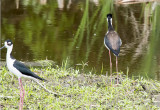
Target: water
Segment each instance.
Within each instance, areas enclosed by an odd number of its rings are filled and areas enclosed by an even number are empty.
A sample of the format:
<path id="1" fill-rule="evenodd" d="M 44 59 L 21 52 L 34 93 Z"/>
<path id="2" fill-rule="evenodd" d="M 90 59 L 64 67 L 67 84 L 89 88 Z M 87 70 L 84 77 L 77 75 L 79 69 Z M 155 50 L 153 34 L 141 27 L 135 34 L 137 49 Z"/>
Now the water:
<path id="1" fill-rule="evenodd" d="M 160 80 L 160 48 L 159 44 L 160 40 L 159 36 L 160 34 L 160 25 L 159 21 L 160 3 L 156 2 L 145 3 L 131 4 L 123 5 L 125 4 L 116 4 L 111 0 L 103 0 L 99 1 L 93 0 L 88 1 L 82 0 L 42 0 L 38 1 L 28 0 L 15 1 L 11 0 L 5 0 L 1 2 L 1 16 L 2 14 L 1 23 L 1 42 L 3 42 L 7 39 L 11 39 L 14 44 L 13 55 L 16 59 L 27 62 L 30 61 L 44 60 L 46 59 L 55 61 L 59 66 L 66 59 L 68 59 L 69 65 L 75 67 L 81 67 L 85 64 L 84 69 L 87 71 L 92 71 L 98 74 L 106 74 L 106 72 L 109 72 L 109 59 L 108 50 L 104 46 L 103 42 L 105 33 L 107 32 L 107 28 L 106 13 L 113 13 L 113 25 L 115 29 L 118 33 L 122 40 L 122 45 L 119 57 L 118 56 L 119 66 L 119 71 L 123 71 L 125 75 L 128 67 L 129 69 L 129 76 L 142 76 L 156 79 Z M 5 61 L 6 51 L 5 49 L 1 51 L 1 61 Z M 116 71 L 115 64 L 116 57 L 112 54 L 113 71 Z"/>

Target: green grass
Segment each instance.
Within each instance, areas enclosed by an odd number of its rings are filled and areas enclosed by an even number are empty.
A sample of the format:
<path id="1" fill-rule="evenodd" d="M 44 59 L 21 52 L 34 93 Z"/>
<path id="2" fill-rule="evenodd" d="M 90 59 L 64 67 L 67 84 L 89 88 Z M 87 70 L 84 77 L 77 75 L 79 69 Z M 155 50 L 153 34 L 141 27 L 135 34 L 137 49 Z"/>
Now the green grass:
<path id="1" fill-rule="evenodd" d="M 160 109 L 156 104 L 159 103 L 160 99 L 155 98 L 160 95 L 160 84 L 158 81 L 146 79 L 139 77 L 138 79 L 134 79 L 134 77 L 131 79 L 124 75 L 121 77 L 119 86 L 115 84 L 115 79 L 116 75 L 111 76 L 113 77 L 101 75 L 96 75 L 91 73 L 81 74 L 81 72 L 72 68 L 68 68 L 66 63 L 60 67 L 56 65 L 53 67 L 49 64 L 48 66 L 40 69 L 36 68 L 32 68 L 30 69 L 40 76 L 48 80 L 47 82 L 40 82 L 48 89 L 58 94 L 58 96 L 54 96 L 54 95 L 47 92 L 36 83 L 33 81 L 28 79 L 22 78 L 22 82 L 25 90 L 24 106 L 23 107 L 24 110 L 51 110 L 66 109 L 70 110 L 79 109 L 99 109 L 97 110 L 106 109 L 122 109 L 127 110 L 132 109 L 141 110 Z M 16 76 L 11 76 L 6 68 L 2 68 L 0 75 L 0 109 L 7 110 L 17 110 L 19 107 L 19 101 L 20 97 L 19 95 L 18 80 Z"/>

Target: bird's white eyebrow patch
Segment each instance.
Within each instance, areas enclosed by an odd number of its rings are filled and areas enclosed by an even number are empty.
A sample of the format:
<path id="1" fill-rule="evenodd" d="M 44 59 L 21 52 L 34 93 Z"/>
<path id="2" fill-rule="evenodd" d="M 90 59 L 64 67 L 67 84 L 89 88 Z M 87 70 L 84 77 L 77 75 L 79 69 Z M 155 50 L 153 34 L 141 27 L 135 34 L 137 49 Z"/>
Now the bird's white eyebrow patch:
<path id="1" fill-rule="evenodd" d="M 6 43 L 9 44 L 11 44 L 11 42 Z"/>

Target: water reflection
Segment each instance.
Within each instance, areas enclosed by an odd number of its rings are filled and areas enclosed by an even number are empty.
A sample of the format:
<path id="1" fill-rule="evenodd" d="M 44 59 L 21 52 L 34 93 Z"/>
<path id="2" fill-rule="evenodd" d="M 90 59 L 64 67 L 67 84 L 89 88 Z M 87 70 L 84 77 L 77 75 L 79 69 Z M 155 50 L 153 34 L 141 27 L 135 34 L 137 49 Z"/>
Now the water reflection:
<path id="1" fill-rule="evenodd" d="M 42 60 L 46 59 L 52 60 L 60 64 L 64 59 L 69 58 L 70 65 L 74 66 L 82 64 L 89 64 L 84 67 L 86 69 L 95 71 L 99 74 L 106 74 L 106 71 L 109 71 L 109 59 L 108 52 L 104 46 L 103 42 L 104 36 L 107 30 L 106 14 L 111 12 L 113 15 L 113 24 L 115 29 L 119 34 L 123 42 L 120 54 L 119 61 L 119 69 L 125 73 L 128 66 L 130 75 L 141 75 L 159 79 L 160 70 L 159 47 L 159 32 L 160 26 L 158 22 L 159 19 L 158 12 L 160 12 L 160 7 L 157 2 L 139 4 L 123 5 L 114 4 L 112 0 L 101 0 L 103 1 L 94 0 L 88 1 L 90 0 L 59 0 L 55 1 L 49 0 L 41 0 L 37 1 L 29 0 L 22 0 L 20 1 L 16 0 L 16 4 L 18 1 L 18 8 L 12 0 L 6 0 L 2 2 L 2 42 L 8 38 L 13 40 L 14 44 L 14 51 L 13 55 L 18 59 L 23 61 L 27 61 Z M 5 49 L 2 52 L 2 61 L 5 61 Z M 112 60 L 115 62 L 116 58 Z M 112 66 L 115 67 L 115 64 Z"/>

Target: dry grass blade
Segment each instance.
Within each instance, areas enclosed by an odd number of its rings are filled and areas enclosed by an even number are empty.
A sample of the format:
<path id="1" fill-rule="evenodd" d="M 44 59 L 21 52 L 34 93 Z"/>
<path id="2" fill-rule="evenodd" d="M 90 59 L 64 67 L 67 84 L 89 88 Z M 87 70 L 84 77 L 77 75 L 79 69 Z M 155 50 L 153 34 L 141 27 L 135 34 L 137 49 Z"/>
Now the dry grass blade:
<path id="1" fill-rule="evenodd" d="M 157 0 L 118 0 L 114 3 L 119 4 L 132 4 L 141 3 L 150 2 L 159 1 Z"/>

